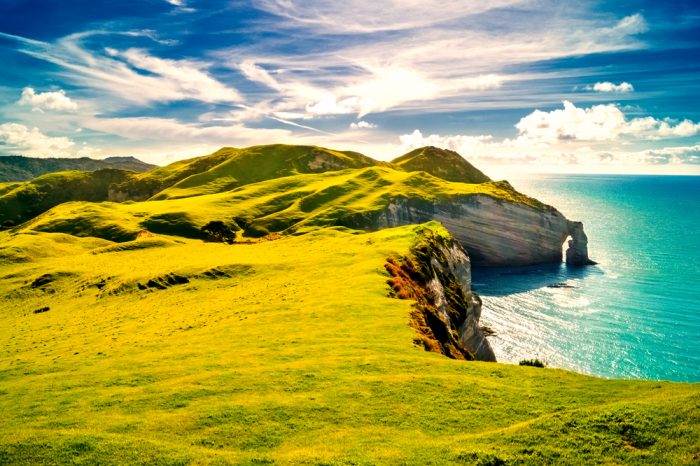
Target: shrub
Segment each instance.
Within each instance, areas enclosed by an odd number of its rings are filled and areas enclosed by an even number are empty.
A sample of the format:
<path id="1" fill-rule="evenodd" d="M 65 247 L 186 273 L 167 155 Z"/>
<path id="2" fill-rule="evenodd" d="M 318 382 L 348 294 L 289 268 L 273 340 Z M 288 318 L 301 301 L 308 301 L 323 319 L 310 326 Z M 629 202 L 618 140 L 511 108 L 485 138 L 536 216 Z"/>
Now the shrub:
<path id="1" fill-rule="evenodd" d="M 520 366 L 529 366 L 542 368 L 546 367 L 544 363 L 538 359 L 530 359 L 528 360 L 521 360 L 519 363 Z"/>
<path id="2" fill-rule="evenodd" d="M 206 236 L 206 240 L 214 242 L 222 242 L 233 243 L 235 239 L 235 233 L 233 229 L 220 220 L 215 220 L 209 222 L 200 229 Z"/>

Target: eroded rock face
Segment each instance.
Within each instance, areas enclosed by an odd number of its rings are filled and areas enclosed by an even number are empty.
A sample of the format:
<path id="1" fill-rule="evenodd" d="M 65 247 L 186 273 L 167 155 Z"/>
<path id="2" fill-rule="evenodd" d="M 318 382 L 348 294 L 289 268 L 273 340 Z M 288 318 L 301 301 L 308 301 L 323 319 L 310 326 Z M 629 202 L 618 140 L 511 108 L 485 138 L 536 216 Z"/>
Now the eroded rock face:
<path id="1" fill-rule="evenodd" d="M 429 236 L 413 250 L 413 257 L 405 260 L 400 264 L 388 261 L 387 268 L 394 278 L 389 281 L 399 297 L 416 300 L 416 308 L 412 316 L 412 324 L 420 334 L 419 339 L 427 350 L 437 352 L 456 359 L 473 359 L 485 361 L 496 361 L 495 355 L 479 324 L 481 313 L 481 300 L 477 294 L 471 291 L 471 273 L 469 257 L 459 243 L 451 238 Z"/>
<path id="2" fill-rule="evenodd" d="M 556 262 L 562 262 L 562 245 L 568 236 L 572 236 L 572 253 L 567 255 L 567 262 L 574 264 L 591 263 L 587 254 L 587 241 L 581 222 L 570 222 L 555 208 L 539 209 L 522 204 L 493 198 L 486 195 L 474 195 L 456 199 L 428 201 L 421 199 L 400 199 L 391 201 L 388 206 L 372 219 L 374 229 L 421 223 L 433 220 L 441 222 L 467 251 L 474 265 L 491 266 L 512 266 Z"/>
<path id="3" fill-rule="evenodd" d="M 583 230 L 583 223 L 569 221 L 568 225 L 569 229 L 569 236 L 571 236 L 566 253 L 566 263 L 570 265 L 592 265 L 596 263 L 588 258 L 588 238 Z"/>
<path id="4" fill-rule="evenodd" d="M 463 323 L 459 328 L 460 342 L 464 347 L 469 349 L 475 357 L 476 360 L 496 362 L 495 354 L 490 344 L 486 338 L 479 324 L 481 314 L 482 302 L 479 296 L 475 293 L 471 293 L 469 298 L 467 311 Z"/>

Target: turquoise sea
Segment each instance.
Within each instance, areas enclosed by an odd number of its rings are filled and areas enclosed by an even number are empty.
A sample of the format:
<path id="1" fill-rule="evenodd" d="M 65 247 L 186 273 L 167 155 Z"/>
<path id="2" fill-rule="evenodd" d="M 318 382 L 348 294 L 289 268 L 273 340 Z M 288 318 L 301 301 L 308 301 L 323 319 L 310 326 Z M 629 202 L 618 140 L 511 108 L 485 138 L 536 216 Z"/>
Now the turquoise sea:
<path id="1" fill-rule="evenodd" d="M 519 190 L 556 207 L 569 219 L 582 221 L 589 240 L 589 255 L 599 265 L 580 268 L 557 265 L 502 269 L 474 269 L 473 274 L 474 287 L 484 300 L 482 323 L 493 328 L 498 334 L 490 338 L 500 362 L 517 362 L 522 359 L 539 358 L 551 366 L 611 378 L 636 378 L 700 382 L 700 176 L 539 175 L 510 181 Z"/>

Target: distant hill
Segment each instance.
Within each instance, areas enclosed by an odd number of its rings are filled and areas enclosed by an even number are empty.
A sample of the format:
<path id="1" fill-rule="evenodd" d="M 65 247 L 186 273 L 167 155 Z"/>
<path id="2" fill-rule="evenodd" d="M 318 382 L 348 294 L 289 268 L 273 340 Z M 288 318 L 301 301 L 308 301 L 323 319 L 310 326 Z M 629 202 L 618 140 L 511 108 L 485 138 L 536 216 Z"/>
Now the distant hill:
<path id="1" fill-rule="evenodd" d="M 356 152 L 334 150 L 316 146 L 300 146 L 276 144 L 242 148 L 223 148 L 209 155 L 180 161 L 142 173 L 109 168 L 86 172 L 74 170 L 46 174 L 29 181 L 0 183 L 0 224 L 6 228 L 21 224 L 62 203 L 72 201 L 102 202 L 159 201 L 193 198 L 213 199 L 205 196 L 236 192 L 234 204 L 246 199 L 255 204 L 246 215 L 264 231 L 278 232 L 309 223 L 324 222 L 333 217 L 335 223 L 352 215 L 382 210 L 389 200 L 397 197 L 431 199 L 449 192 L 465 194 L 479 192 L 538 206 L 515 191 L 507 184 L 489 183 L 483 186 L 466 186 L 450 188 L 443 184 L 449 180 L 474 185 L 491 180 L 455 152 L 429 147 L 410 152 L 391 163 L 381 162 Z M 199 224 L 188 220 L 186 230 L 196 237 L 201 234 Z M 212 209 L 203 204 L 190 210 L 188 217 L 197 216 L 196 212 L 209 214 Z M 115 234 L 109 227 L 103 237 L 125 238 L 146 226 L 142 226 L 125 235 Z M 88 216 L 94 224 L 96 214 L 93 210 L 77 224 L 86 224 Z M 169 209 L 172 204 L 161 204 L 160 208 Z M 28 160 L 60 160 L 60 159 L 23 159 Z M 339 178 L 330 175 L 338 171 Z"/>
<path id="2" fill-rule="evenodd" d="M 448 181 L 468 183 L 481 183 L 489 181 L 491 179 L 466 160 L 458 153 L 450 150 L 429 146 L 416 149 L 395 159 L 391 163 L 405 171 L 424 171 L 434 176 Z"/>
<path id="3" fill-rule="evenodd" d="M 21 156 L 0 156 L 0 182 L 8 182 L 25 181 L 33 179 L 44 174 L 65 171 L 93 171 L 106 168 L 126 170 L 141 173 L 157 168 L 157 166 L 143 162 L 133 157 L 110 157 L 100 160 L 85 157 L 79 158 L 36 158 Z"/>
<path id="4" fill-rule="evenodd" d="M 177 162 L 134 177 L 122 184 L 114 187 L 110 195 L 110 200 L 136 200 L 178 198 L 227 191 L 251 183 L 287 176 L 306 173 L 318 173 L 353 168 L 363 168 L 382 164 L 360 153 L 348 151 L 338 151 L 316 146 L 298 146 L 275 144 L 240 148 L 225 147 L 210 155 Z"/>
<path id="5" fill-rule="evenodd" d="M 124 170 L 107 168 L 90 172 L 76 171 L 68 171 L 46 174 L 27 182 L 13 183 L 0 183 L 0 225 L 10 226 L 22 223 L 61 203 L 72 201 L 101 202 L 107 200 L 108 189 L 110 185 L 122 182 L 134 174 Z"/>

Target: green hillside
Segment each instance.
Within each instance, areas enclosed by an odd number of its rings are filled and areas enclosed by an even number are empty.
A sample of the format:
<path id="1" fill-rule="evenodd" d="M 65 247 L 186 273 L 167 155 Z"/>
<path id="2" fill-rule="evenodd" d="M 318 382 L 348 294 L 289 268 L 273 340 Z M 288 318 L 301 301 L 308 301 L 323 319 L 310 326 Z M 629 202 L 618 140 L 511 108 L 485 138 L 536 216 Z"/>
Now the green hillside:
<path id="1" fill-rule="evenodd" d="M 162 234 L 172 234 L 192 238 L 204 238 L 201 227 L 211 221 L 220 221 L 243 228 L 245 236 L 258 237 L 272 232 L 285 233 L 300 233 L 319 226 L 334 225 L 370 229 L 375 216 L 394 199 L 413 199 L 419 201 L 429 201 L 433 199 L 455 199 L 476 194 L 484 194 L 500 199 L 527 204 L 537 208 L 548 208 L 542 204 L 515 191 L 506 183 L 491 182 L 480 184 L 450 183 L 423 172 L 404 172 L 385 167 L 371 167 L 363 169 L 291 176 L 249 184 L 231 191 L 185 198 L 133 203 L 69 203 L 58 206 L 26 224 L 24 228 L 36 231 L 67 233 L 82 236 L 94 236 L 114 241 L 124 241 L 134 239 L 140 230 L 147 230 Z"/>
<path id="2" fill-rule="evenodd" d="M 368 167 L 378 163 L 374 160 L 361 154 L 353 152 L 341 152 L 314 146 L 292 146 L 278 145 L 255 146 L 243 149 L 223 148 L 208 156 L 178 162 L 135 177 L 114 187 L 114 191 L 123 193 L 123 199 L 145 200 L 149 198 L 164 199 L 215 193 L 230 190 L 249 183 L 302 173 L 318 173 L 343 169 Z"/>
<path id="3" fill-rule="evenodd" d="M 92 172 L 75 171 L 54 173 L 41 176 L 29 182 L 0 184 L 0 225 L 18 225 L 61 203 L 72 201 L 81 201 L 98 202 L 107 200 L 109 186 L 115 183 L 120 183 L 132 176 L 131 172 L 113 169 L 102 169 Z"/>
<path id="4" fill-rule="evenodd" d="M 0 464 L 483 464 L 696 464 L 700 455 L 700 385 L 694 384 L 602 379 L 561 370 L 451 359 L 424 349 L 442 338 L 428 320 L 421 321 L 422 306 L 435 315 L 428 278 L 440 278 L 450 301 L 466 303 L 462 280 L 440 268 L 450 260 L 434 244 L 451 244 L 450 233 L 437 222 L 371 231 L 377 216 L 393 201 L 467 200 L 478 194 L 544 211 L 552 208 L 515 191 L 507 182 L 454 183 L 420 170 L 374 162 L 359 154 L 311 147 L 263 146 L 245 149 L 223 149 L 209 156 L 180 162 L 139 175 L 117 170 L 56 173 L 16 185 L 0 184 L 0 217 L 25 223 L 0 231 Z M 232 244 L 212 241 L 212 225 L 236 237 Z M 151 200 L 106 202 L 118 193 Z M 444 329 L 453 338 L 457 328 Z"/>
<path id="5" fill-rule="evenodd" d="M 143 162 L 133 157 L 110 157 L 99 160 L 86 157 L 76 158 L 36 158 L 21 156 L 0 156 L 0 183 L 7 182 L 27 181 L 45 174 L 66 171 L 93 171 L 107 168 L 124 170 L 136 172 L 145 172 L 157 167 L 154 165 Z"/>
<path id="6" fill-rule="evenodd" d="M 229 245 L 170 237 L 149 236 L 121 245 L 51 233 L 0 235 L 0 308 L 3 314 L 0 324 L 0 462 L 4 464 L 377 464 L 580 464 L 585 463 L 690 464 L 697 461 L 700 390 L 697 385 L 598 379 L 560 370 L 452 360 L 415 346 L 416 331 L 408 325 L 412 302 L 389 297 L 385 259 L 404 255 L 425 231 L 425 227 L 405 227 L 366 234 L 330 229 L 249 245 Z M 426 227 L 439 235 L 448 234 L 435 224 Z"/>
<path id="7" fill-rule="evenodd" d="M 437 177 L 450 181 L 468 183 L 482 183 L 490 180 L 488 177 L 457 153 L 453 151 L 430 146 L 416 149 L 393 160 L 391 163 L 403 170 L 408 171 L 425 171 Z"/>

